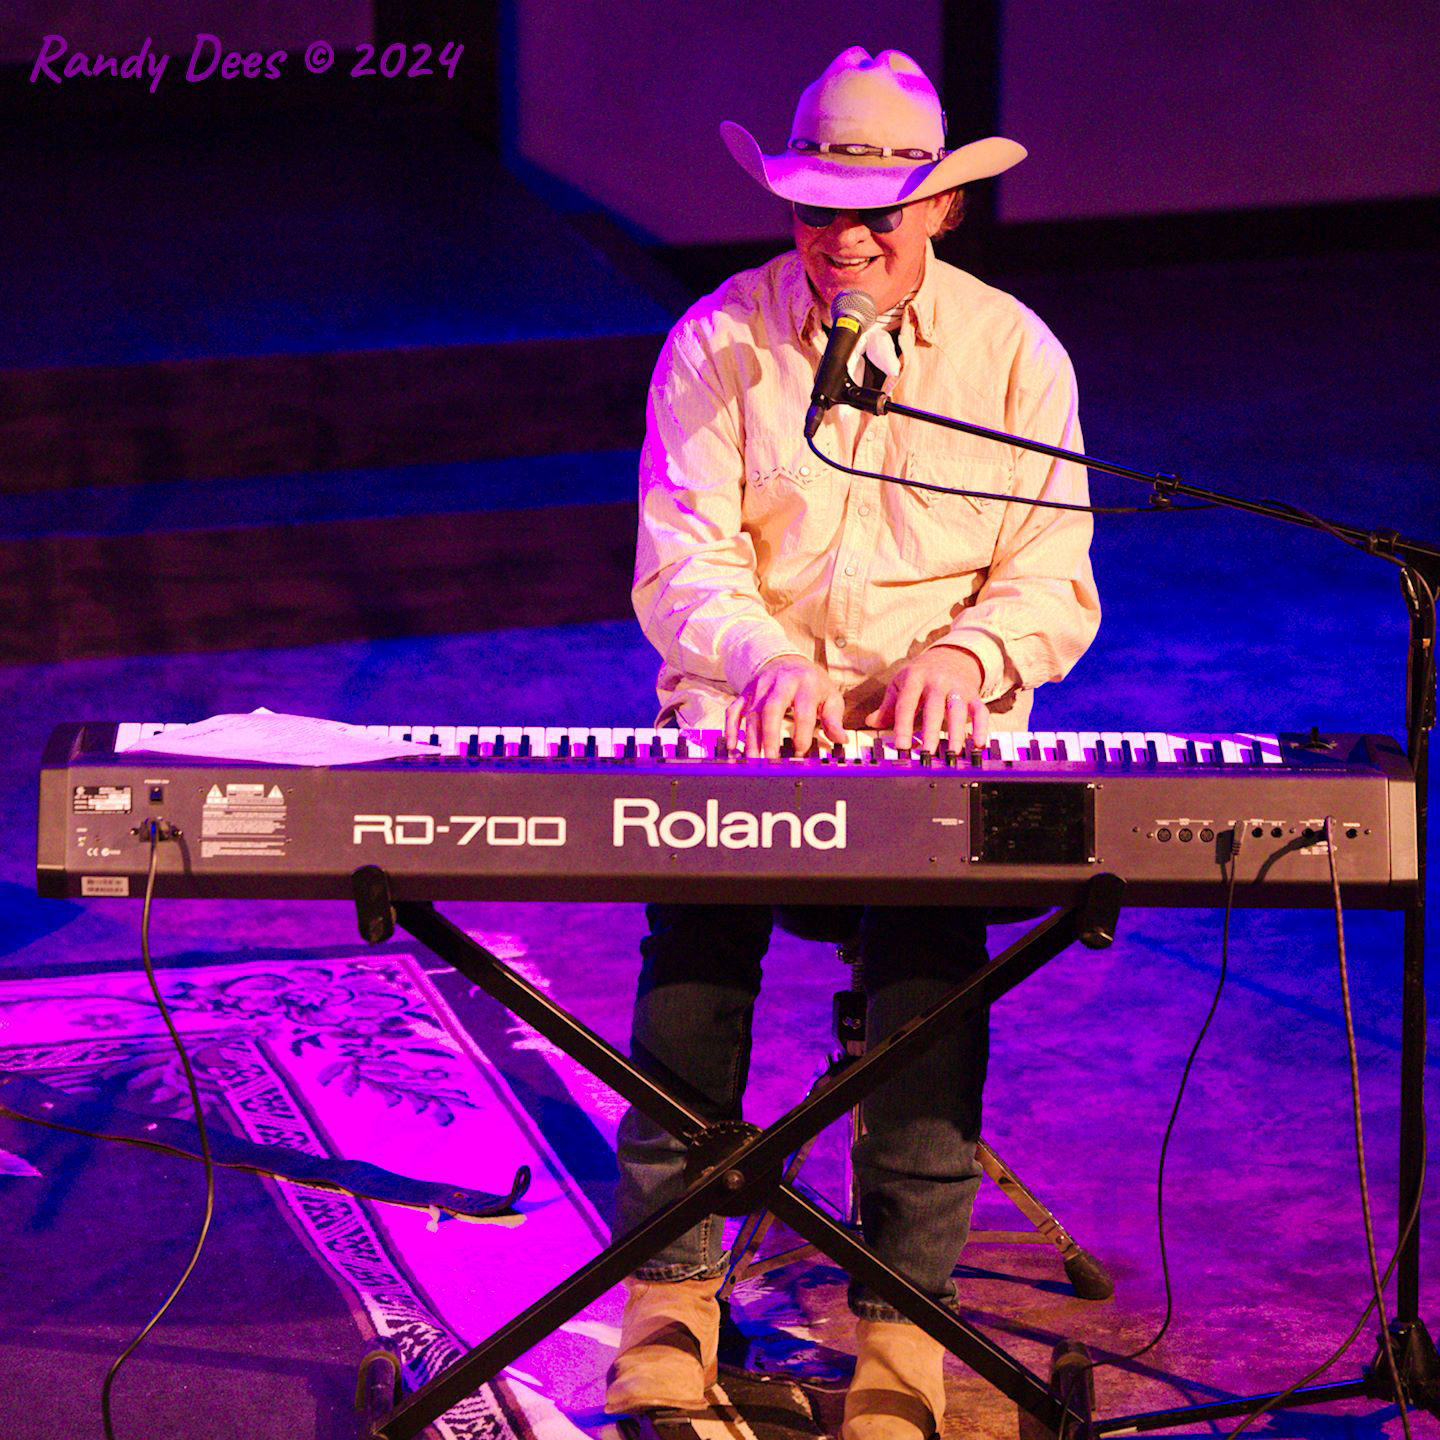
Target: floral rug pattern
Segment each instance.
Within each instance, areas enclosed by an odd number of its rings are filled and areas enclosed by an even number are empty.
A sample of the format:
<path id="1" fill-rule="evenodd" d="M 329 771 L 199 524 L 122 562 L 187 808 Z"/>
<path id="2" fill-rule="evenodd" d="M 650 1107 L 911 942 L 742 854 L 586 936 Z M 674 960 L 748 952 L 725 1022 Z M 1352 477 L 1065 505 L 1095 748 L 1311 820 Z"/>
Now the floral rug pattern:
<path id="1" fill-rule="evenodd" d="M 518 1164 L 535 1172 L 522 1223 L 440 1224 L 440 1217 L 295 1185 L 269 1183 L 319 1260 L 331 1270 L 380 1339 L 396 1350 L 409 1390 L 420 1385 L 502 1324 L 517 1310 L 517 1300 L 536 1298 L 603 1245 L 603 1231 L 575 1184 L 562 1171 L 495 1065 L 470 1040 L 413 955 L 370 952 L 323 960 L 266 961 L 167 969 L 160 973 L 165 997 L 189 1052 L 207 1113 L 261 1144 L 367 1161 L 397 1172 L 504 1193 Z M 189 1118 L 191 1104 L 177 1055 L 141 974 L 126 970 L 0 985 L 0 1069 L 28 1074 L 75 1095 L 112 1097 L 120 1105 L 173 1117 Z M 436 1428 L 445 1440 L 512 1440 L 517 1422 L 533 1435 L 571 1431 L 553 1404 L 543 1367 L 525 1356 L 526 1370 L 506 1376 L 507 1404 L 486 1385 L 446 1415 Z M 573 1327 L 603 1342 L 609 1326 L 592 1318 Z M 517 1294 L 515 1270 L 539 1287 L 534 1298 Z M 4 1169 L 11 1174 L 33 1173 L 23 1157 L 7 1157 Z"/>

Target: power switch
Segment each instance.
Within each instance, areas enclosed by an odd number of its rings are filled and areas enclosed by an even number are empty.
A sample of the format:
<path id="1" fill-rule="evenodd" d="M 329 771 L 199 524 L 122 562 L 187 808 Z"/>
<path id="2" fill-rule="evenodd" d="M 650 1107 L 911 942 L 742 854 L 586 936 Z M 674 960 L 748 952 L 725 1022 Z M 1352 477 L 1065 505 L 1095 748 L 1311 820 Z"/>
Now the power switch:
<path id="1" fill-rule="evenodd" d="M 150 787 L 148 793 L 149 803 L 156 805 L 164 803 L 164 786 L 155 785 Z"/>

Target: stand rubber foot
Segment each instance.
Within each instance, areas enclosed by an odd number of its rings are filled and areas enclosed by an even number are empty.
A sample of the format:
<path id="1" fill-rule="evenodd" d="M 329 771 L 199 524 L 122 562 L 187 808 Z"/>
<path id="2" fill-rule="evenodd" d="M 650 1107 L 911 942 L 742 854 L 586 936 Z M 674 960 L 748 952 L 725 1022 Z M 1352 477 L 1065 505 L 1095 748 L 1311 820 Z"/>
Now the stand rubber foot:
<path id="1" fill-rule="evenodd" d="M 1081 1342 L 1063 1339 L 1056 1344 L 1052 1353 L 1051 1388 L 1067 1410 L 1058 1434 L 1023 1408 L 1019 1410 L 1019 1440 L 1090 1440 L 1092 1419 L 1095 1408 L 1094 1372 L 1088 1348 Z"/>
<path id="2" fill-rule="evenodd" d="M 1064 1261 L 1064 1268 L 1076 1297 L 1088 1301 L 1104 1301 L 1112 1298 L 1115 1291 L 1114 1282 L 1105 1266 L 1092 1254 L 1083 1248 Z"/>
<path id="3" fill-rule="evenodd" d="M 1440 1419 L 1440 1355 L 1423 1322 L 1416 1318 L 1412 1321 L 1391 1321 L 1390 1341 L 1406 1406 L 1423 1410 Z M 1383 1342 L 1377 1342 L 1377 1353 L 1366 1373 L 1367 1393 L 1393 1402 L 1397 1399 L 1384 1351 Z"/>
<path id="4" fill-rule="evenodd" d="M 354 1409 L 360 1419 L 359 1440 L 370 1440 L 377 1432 L 377 1425 L 393 1414 L 403 1395 L 402 1367 L 398 1356 L 388 1349 L 378 1348 L 367 1353 L 359 1363 Z"/>

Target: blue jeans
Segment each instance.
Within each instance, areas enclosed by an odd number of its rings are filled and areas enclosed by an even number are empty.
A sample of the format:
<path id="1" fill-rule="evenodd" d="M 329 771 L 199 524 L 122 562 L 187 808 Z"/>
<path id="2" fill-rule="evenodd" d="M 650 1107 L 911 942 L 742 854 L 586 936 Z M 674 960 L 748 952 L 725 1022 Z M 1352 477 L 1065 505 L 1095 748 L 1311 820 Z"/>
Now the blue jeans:
<path id="1" fill-rule="evenodd" d="M 864 1238 L 880 1258 L 941 1304 L 954 1303 L 953 1271 L 964 1245 L 981 1173 L 975 1158 L 989 1042 L 988 1012 L 980 1011 L 935 1042 L 921 1057 L 870 1095 L 862 1106 L 867 1133 L 853 1153 Z M 631 1051 L 635 1063 L 710 1121 L 739 1119 L 749 1065 L 752 1015 L 773 923 L 770 906 L 656 905 L 647 906 L 650 934 L 641 943 L 643 962 L 634 1014 Z M 874 1044 L 986 963 L 984 913 L 970 908 L 870 907 L 863 912 L 861 943 L 868 1040 Z M 620 1236 L 684 1192 L 684 1145 L 633 1108 L 620 1123 L 618 1149 L 620 1173 L 613 1233 Z M 638 1270 L 640 1280 L 661 1281 L 717 1276 L 726 1268 L 721 1217 L 711 1215 Z M 867 1320 L 904 1318 L 861 1285 L 852 1282 L 849 1299 L 854 1314 Z"/>

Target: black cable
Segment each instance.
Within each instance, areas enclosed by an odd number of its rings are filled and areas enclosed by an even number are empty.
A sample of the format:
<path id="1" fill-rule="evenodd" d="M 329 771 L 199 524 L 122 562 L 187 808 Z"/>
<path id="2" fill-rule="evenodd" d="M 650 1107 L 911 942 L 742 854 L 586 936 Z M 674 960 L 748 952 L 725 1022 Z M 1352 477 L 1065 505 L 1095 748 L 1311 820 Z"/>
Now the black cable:
<path id="1" fill-rule="evenodd" d="M 178 1054 L 185 1074 L 200 1140 L 205 1170 L 205 1212 L 198 1237 L 184 1271 L 161 1306 L 109 1368 L 105 1377 L 101 1394 L 102 1419 L 106 1440 L 115 1440 L 110 1407 L 111 1392 L 121 1367 L 159 1322 L 186 1284 L 197 1263 L 209 1231 L 214 1212 L 215 1173 L 199 1090 L 188 1054 L 163 998 L 154 969 L 149 946 L 149 930 L 160 839 L 159 825 L 152 820 L 149 824 L 150 853 L 141 925 L 141 952 L 146 975 L 155 1000 Z"/>
<path id="2" fill-rule="evenodd" d="M 1337 930 L 1338 957 L 1350 1073 L 1358 1174 L 1367 1252 L 1377 1313 L 1380 1321 L 1382 1346 L 1396 1396 L 1406 1440 L 1412 1440 L 1408 1412 L 1395 1361 L 1375 1247 L 1373 1216 L 1369 1197 L 1367 1168 L 1365 1160 L 1358 1055 L 1354 1026 L 1343 918 L 1343 908 L 1338 873 L 1334 835 L 1334 818 L 1327 815 L 1324 829 Z"/>
<path id="3" fill-rule="evenodd" d="M 215 1168 L 256 1175 L 276 1181 L 381 1204 L 427 1213 L 436 1207 L 369 1194 L 320 1178 L 287 1174 L 275 1169 L 247 1162 L 216 1159 L 211 1157 Z M 13 1120 L 89 1139 L 128 1145 L 191 1161 L 203 1162 L 204 1156 L 176 1145 L 141 1137 L 92 1130 L 34 1116 L 0 1103 L 0 1115 Z M 466 1218 L 458 1212 L 446 1211 L 460 1218 Z"/>
<path id="4" fill-rule="evenodd" d="M 866 478 L 872 478 L 910 488 L 942 494 L 1017 503 L 1038 507 L 1105 515 L 1121 515 L 1183 513 L 1216 508 L 1211 503 L 1177 506 L 1168 504 L 1160 505 L 1105 507 L 1053 501 L 1017 495 L 1004 495 L 986 491 L 973 491 L 943 486 L 849 466 L 827 456 L 819 450 L 813 437 L 806 437 L 809 448 L 824 464 L 845 473 Z"/>
<path id="5" fill-rule="evenodd" d="M 1326 817 L 1325 826 L 1334 911 L 1336 915 L 1339 968 L 1350 1074 L 1359 1184 L 1373 1296 L 1350 1335 L 1326 1360 L 1246 1417 L 1228 1438 L 1234 1440 L 1261 1416 L 1282 1405 L 1291 1395 L 1323 1374 L 1341 1358 L 1359 1336 L 1372 1311 L 1378 1313 L 1381 1325 L 1381 1346 L 1390 1375 L 1406 1438 L 1412 1440 L 1408 1411 L 1394 1356 L 1393 1345 L 1382 1295 L 1418 1217 L 1420 1196 L 1423 1192 L 1426 1152 L 1423 1134 L 1420 1182 L 1412 1211 L 1383 1276 L 1379 1273 L 1363 1140 L 1363 1124 L 1359 1087 L 1358 1049 L 1354 1029 L 1343 918 L 1343 909 L 1333 837 L 1333 817 Z"/>
<path id="6" fill-rule="evenodd" d="M 1261 1406 L 1226 1438 L 1232 1440 L 1250 1426 L 1253 1421 L 1281 1406 L 1296 1392 L 1318 1378 L 1337 1363 L 1358 1339 L 1376 1306 L 1372 1296 L 1347 1338 L 1320 1364 Z M 1389 1263 L 1380 1278 L 1381 1289 L 1388 1284 L 1418 1220 L 1428 1160 L 1428 1142 L 1422 1130 L 1420 1181 L 1416 1197 Z"/>
<path id="7" fill-rule="evenodd" d="M 1224 991 L 1228 974 L 1228 946 L 1243 826 L 1237 821 L 1229 832 L 1228 857 L 1222 861 L 1222 868 L 1228 868 L 1223 917 L 1220 973 L 1210 1007 L 1193 1044 L 1182 1073 L 1162 1142 L 1156 1185 L 1157 1231 L 1165 1293 L 1165 1316 L 1155 1334 L 1142 1346 L 1131 1352 L 1075 1366 L 1061 1394 L 1061 1417 L 1057 1435 L 1064 1436 L 1072 1402 L 1079 1384 L 1103 1366 L 1117 1366 L 1141 1358 L 1160 1343 L 1172 1323 L 1174 1308 L 1173 1286 L 1168 1257 L 1164 1217 L 1164 1180 L 1168 1151 L 1192 1069 L 1215 1016 Z"/>

